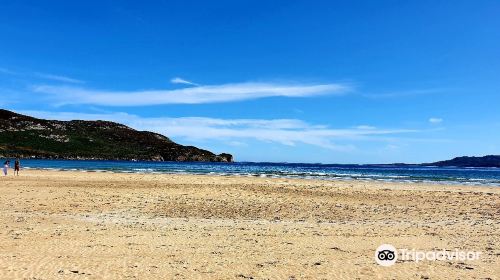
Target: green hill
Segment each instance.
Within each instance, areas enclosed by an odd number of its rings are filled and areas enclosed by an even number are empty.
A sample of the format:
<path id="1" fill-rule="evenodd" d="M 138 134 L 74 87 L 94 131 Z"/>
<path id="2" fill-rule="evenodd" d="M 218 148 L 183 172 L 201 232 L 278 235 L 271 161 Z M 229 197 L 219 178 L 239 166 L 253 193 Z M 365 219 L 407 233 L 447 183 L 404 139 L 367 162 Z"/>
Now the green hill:
<path id="1" fill-rule="evenodd" d="M 190 146 L 184 146 L 176 143 L 164 136 L 156 133 L 144 131 L 138 131 L 124 125 L 106 121 L 83 121 L 79 120 L 67 121 L 56 121 L 39 119 L 0 109 L 0 156 L 7 157 L 62 159 L 92 159 L 115 160 L 140 160 L 163 161 L 197 161 L 232 162 L 232 155 L 225 153 L 217 155 L 209 151 Z"/>

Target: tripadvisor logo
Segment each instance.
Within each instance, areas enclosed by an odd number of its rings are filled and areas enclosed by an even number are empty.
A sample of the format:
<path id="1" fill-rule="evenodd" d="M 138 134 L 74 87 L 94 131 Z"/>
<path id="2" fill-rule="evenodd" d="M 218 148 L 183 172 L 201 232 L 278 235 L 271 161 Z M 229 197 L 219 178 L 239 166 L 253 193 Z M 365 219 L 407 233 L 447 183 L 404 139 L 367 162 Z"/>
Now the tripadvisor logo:
<path id="1" fill-rule="evenodd" d="M 446 250 L 445 249 L 434 251 L 418 251 L 414 249 L 411 250 L 407 249 L 400 249 L 398 250 L 393 246 L 389 244 L 383 244 L 378 247 L 375 252 L 375 259 L 378 264 L 382 266 L 391 266 L 395 264 L 398 258 L 405 261 L 413 261 L 418 262 L 426 260 L 429 261 L 454 261 L 452 260 L 461 261 L 471 261 L 480 259 L 481 252 L 472 251 Z"/>
<path id="2" fill-rule="evenodd" d="M 397 257 L 397 251 L 395 247 L 389 244 L 381 244 L 376 250 L 375 255 L 375 259 L 378 264 L 384 266 L 391 266 L 396 263 Z"/>

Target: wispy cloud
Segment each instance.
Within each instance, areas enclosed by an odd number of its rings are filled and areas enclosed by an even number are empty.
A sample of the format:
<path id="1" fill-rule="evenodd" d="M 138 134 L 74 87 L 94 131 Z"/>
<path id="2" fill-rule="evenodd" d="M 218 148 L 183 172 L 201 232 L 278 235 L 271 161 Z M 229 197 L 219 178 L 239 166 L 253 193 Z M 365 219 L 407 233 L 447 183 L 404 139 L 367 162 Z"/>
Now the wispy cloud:
<path id="1" fill-rule="evenodd" d="M 28 79 L 36 78 L 55 81 L 60 82 L 66 83 L 81 84 L 85 83 L 84 81 L 68 77 L 67 76 L 51 74 L 38 72 L 21 72 L 13 71 L 7 68 L 0 67 L 0 74 L 5 74 L 17 76 L 21 78 Z"/>
<path id="2" fill-rule="evenodd" d="M 222 141 L 226 143 L 241 143 L 246 140 L 253 140 L 277 143 L 292 146 L 299 144 L 306 144 L 339 151 L 351 151 L 356 148 L 351 144 L 336 144 L 348 140 L 369 140 L 384 136 L 390 136 L 418 132 L 417 130 L 405 129 L 350 128 L 344 129 L 336 129 L 323 125 L 317 125 L 296 119 L 228 119 L 197 117 L 189 117 L 171 118 L 167 117 L 157 118 L 146 118 L 124 113 L 96 114 L 87 114 L 66 112 L 22 111 L 22 113 L 42 118 L 64 120 L 80 119 L 87 120 L 109 120 L 122 123 L 136 129 L 152 131 L 163 134 L 169 137 L 194 141 L 208 140 L 215 141 Z"/>
<path id="3" fill-rule="evenodd" d="M 199 84 L 189 81 L 179 77 L 175 77 L 170 80 L 171 83 L 176 84 L 182 84 L 195 86 L 199 86 Z"/>
<path id="4" fill-rule="evenodd" d="M 387 92 L 368 94 L 363 94 L 361 95 L 368 98 L 377 99 L 391 98 L 410 97 L 425 95 L 428 95 L 440 93 L 444 91 L 444 89 L 440 88 L 432 88 L 430 89 L 419 89 L 409 90 L 397 91 Z"/>
<path id="5" fill-rule="evenodd" d="M 116 91 L 102 90 L 96 90 L 79 87 L 42 85 L 33 87 L 33 91 L 48 94 L 51 99 L 61 105 L 70 104 L 87 104 L 107 106 L 141 106 L 167 104 L 193 104 L 210 103 L 231 102 L 271 97 L 305 97 L 323 95 L 336 95 L 348 92 L 352 89 L 349 85 L 343 84 L 290 84 L 268 83 L 234 83 L 232 84 L 211 85 L 169 90 Z"/>
<path id="6" fill-rule="evenodd" d="M 429 117 L 429 122 L 433 124 L 438 124 L 443 122 L 443 119 L 441 118 L 431 117 L 430 119 Z"/>
<path id="7" fill-rule="evenodd" d="M 366 129 L 364 130 L 376 129 L 376 127 L 368 125 L 359 125 L 355 127 L 358 129 Z"/>
<path id="8" fill-rule="evenodd" d="M 64 76 L 51 74 L 35 72 L 34 75 L 39 78 L 51 80 L 60 82 L 69 83 L 80 84 L 85 83 L 84 81 L 68 77 Z"/>

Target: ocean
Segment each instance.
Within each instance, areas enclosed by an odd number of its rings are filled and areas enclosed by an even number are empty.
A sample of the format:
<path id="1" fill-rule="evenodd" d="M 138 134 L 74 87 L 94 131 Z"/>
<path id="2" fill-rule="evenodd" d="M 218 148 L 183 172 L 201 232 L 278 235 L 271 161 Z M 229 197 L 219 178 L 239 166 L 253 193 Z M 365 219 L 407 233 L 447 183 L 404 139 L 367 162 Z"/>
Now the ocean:
<path id="1" fill-rule="evenodd" d="M 168 174 L 204 174 L 224 176 L 248 176 L 278 178 L 292 178 L 334 180 L 368 180 L 435 183 L 448 184 L 481 185 L 500 186 L 500 168 L 472 168 L 442 167 L 407 165 L 348 165 L 326 164 L 280 163 L 261 163 L 247 162 L 225 163 L 189 162 L 150 162 L 73 160 L 42 160 L 30 159 L 21 161 L 21 167 L 29 169 L 66 170 L 89 172 L 108 172 Z"/>

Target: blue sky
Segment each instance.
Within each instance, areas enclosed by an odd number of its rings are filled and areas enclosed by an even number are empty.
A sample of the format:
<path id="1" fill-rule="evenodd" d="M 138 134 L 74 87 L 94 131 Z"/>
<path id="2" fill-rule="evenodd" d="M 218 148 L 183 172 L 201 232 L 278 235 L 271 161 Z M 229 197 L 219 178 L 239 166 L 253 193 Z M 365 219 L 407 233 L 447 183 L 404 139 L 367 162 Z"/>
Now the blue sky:
<path id="1" fill-rule="evenodd" d="M 193 145 L 217 152 L 230 152 L 240 161 L 269 161 L 347 163 L 427 162 L 463 155 L 500 154 L 500 16 L 500 3 L 495 1 L 80 1 L 3 1 L 0 5 L 0 91 L 3 95 L 0 105 L 4 108 L 45 118 L 62 119 L 105 119 L 120 122 L 141 130 L 154 130 L 170 137 L 179 143 Z"/>

